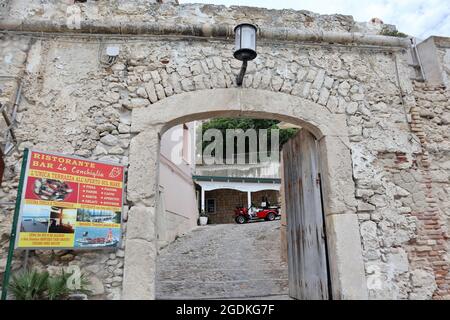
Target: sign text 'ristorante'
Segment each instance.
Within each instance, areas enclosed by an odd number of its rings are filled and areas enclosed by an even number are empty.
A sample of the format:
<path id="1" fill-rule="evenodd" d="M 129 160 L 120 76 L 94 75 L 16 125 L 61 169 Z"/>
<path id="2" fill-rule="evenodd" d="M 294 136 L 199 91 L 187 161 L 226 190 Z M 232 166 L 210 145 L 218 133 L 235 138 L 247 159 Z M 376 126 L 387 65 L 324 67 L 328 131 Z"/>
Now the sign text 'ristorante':
<path id="1" fill-rule="evenodd" d="M 16 248 L 100 248 L 117 247 L 120 241 L 121 233 L 120 227 L 123 201 L 124 167 L 90 160 L 35 151 L 30 151 L 28 156 L 26 170 L 23 181 L 23 189 L 20 206 L 20 213 L 18 225 Z"/>

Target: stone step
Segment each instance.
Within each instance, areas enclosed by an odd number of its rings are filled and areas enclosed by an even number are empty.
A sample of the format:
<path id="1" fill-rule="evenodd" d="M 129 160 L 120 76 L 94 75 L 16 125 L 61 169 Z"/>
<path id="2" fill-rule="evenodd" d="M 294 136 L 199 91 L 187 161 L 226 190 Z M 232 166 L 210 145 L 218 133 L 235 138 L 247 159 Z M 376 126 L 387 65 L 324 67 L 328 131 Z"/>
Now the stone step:
<path id="1" fill-rule="evenodd" d="M 220 296 L 213 296 L 198 298 L 200 297 L 181 297 L 181 296 L 174 298 L 169 296 L 159 297 L 158 296 L 157 300 L 295 300 L 288 295 L 286 294 L 279 294 L 281 295 L 255 296 L 238 296 L 234 297 Z"/>
<path id="2" fill-rule="evenodd" d="M 282 280 L 244 280 L 234 281 L 216 282 L 170 281 L 160 281 L 156 283 L 157 299 L 179 299 L 183 298 L 200 299 L 228 298 L 235 297 L 250 297 L 261 296 L 282 295 L 286 295 L 288 288 L 288 282 L 286 278 Z"/>
<path id="3" fill-rule="evenodd" d="M 157 275 L 157 281 L 201 281 L 225 281 L 248 280 L 250 279 L 255 280 L 286 279 L 288 278 L 287 270 L 285 268 L 255 269 L 244 269 L 240 268 L 230 269 L 207 269 L 191 268 L 185 269 L 172 269 L 158 270 Z"/>
<path id="4" fill-rule="evenodd" d="M 217 249 L 216 252 L 206 251 L 199 251 L 187 253 L 183 252 L 174 252 L 169 255 L 159 255 L 158 258 L 164 259 L 169 258 L 176 257 L 180 259 L 189 258 L 206 258 L 229 259 L 238 259 L 239 257 L 243 257 L 251 259 L 267 259 L 272 260 L 276 259 L 280 260 L 280 257 L 276 255 L 281 251 L 277 250 L 277 254 L 274 254 L 274 250 L 268 249 L 259 249 L 257 253 L 249 252 L 249 250 L 231 250 L 231 252 L 228 252 L 223 249 Z M 221 252 L 220 254 L 216 254 L 217 251 Z"/>
<path id="5" fill-rule="evenodd" d="M 255 296 L 251 296 L 243 297 L 239 296 L 235 297 L 221 297 L 218 299 L 223 300 L 237 300 L 235 299 L 244 300 L 295 300 L 292 298 L 287 294 L 281 294 L 279 295 Z"/>
<path id="6" fill-rule="evenodd" d="M 163 270 L 171 270 L 176 269 L 180 270 L 205 269 L 246 269 L 251 268 L 256 270 L 261 269 L 278 269 L 286 266 L 275 260 L 244 260 L 240 259 L 236 260 L 221 260 L 215 259 L 193 260 L 175 260 L 158 261 L 158 269 Z"/>
<path id="7" fill-rule="evenodd" d="M 160 299 L 218 299 L 233 298 L 240 299 L 275 296 L 287 297 L 288 285 L 287 264 L 281 261 L 279 229 L 279 222 L 274 223 L 241 225 L 223 225 L 209 226 L 196 229 L 160 250 L 157 259 L 156 297 Z"/>
<path id="8" fill-rule="evenodd" d="M 280 252 L 279 243 L 273 243 L 273 241 L 268 240 L 251 242 L 247 241 L 238 241 L 230 239 L 231 240 L 221 239 L 225 242 L 230 244 L 225 245 L 230 247 L 226 248 L 222 245 L 217 245 L 212 244 L 205 246 L 201 243 L 194 243 L 191 241 L 179 244 L 176 248 L 172 248 L 175 246 L 168 246 L 162 249 L 159 253 L 160 256 L 175 255 L 177 254 L 182 255 L 188 255 L 205 254 L 207 253 L 211 255 L 223 254 L 225 252 L 245 253 L 251 251 L 257 246 L 258 251 L 275 252 Z M 226 251 L 222 251 L 225 249 Z"/>
<path id="9" fill-rule="evenodd" d="M 197 260 L 206 261 L 222 261 L 224 264 L 229 262 L 233 263 L 237 261 L 241 261 L 241 263 L 248 262 L 256 263 L 273 262 L 283 263 L 280 258 L 281 257 L 276 257 L 265 255 L 258 256 L 242 254 L 235 253 L 235 254 L 224 255 L 226 254 L 218 255 L 175 255 L 160 257 L 157 258 L 158 263 L 164 263 L 172 261 L 186 261 L 193 262 Z"/>

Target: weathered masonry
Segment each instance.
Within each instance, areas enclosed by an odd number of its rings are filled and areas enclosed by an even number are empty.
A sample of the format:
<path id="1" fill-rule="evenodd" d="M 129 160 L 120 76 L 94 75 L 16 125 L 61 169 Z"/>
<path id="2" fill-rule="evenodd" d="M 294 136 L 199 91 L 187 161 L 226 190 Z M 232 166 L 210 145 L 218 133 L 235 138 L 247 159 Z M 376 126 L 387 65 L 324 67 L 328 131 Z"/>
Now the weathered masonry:
<path id="1" fill-rule="evenodd" d="M 155 192 L 158 176 L 160 135 L 173 125 L 214 116 L 246 116 L 277 119 L 301 126 L 317 139 L 323 186 L 323 205 L 328 244 L 332 297 L 336 299 L 450 299 L 450 288 L 448 228 L 450 224 L 450 89 L 450 38 L 432 37 L 412 48 L 410 39 L 378 35 L 381 26 L 356 22 L 348 15 L 320 15 L 305 11 L 273 10 L 205 5 L 183 5 L 145 1 L 39 1 L 9 0 L 0 2 L 0 101 L 11 118 L 15 119 L 14 132 L 18 147 L 5 155 L 5 170 L 0 192 L 2 211 L 0 215 L 0 273 L 4 271 L 13 205 L 16 196 L 22 152 L 27 147 L 128 164 L 127 191 L 127 213 L 124 218 L 124 247 L 115 252 L 97 252 L 36 251 L 29 254 L 28 265 L 54 272 L 69 264 L 77 264 L 91 277 L 96 297 L 112 299 L 154 299 L 155 260 L 158 238 L 157 198 Z M 233 58 L 233 27 L 244 20 L 258 25 L 258 57 L 249 64 L 242 88 L 235 85 L 240 63 Z M 13 266 L 16 271 L 23 264 L 23 252 L 17 252 Z M 111 48 L 118 49 L 118 55 L 107 56 Z M 10 134 L 3 145 L 15 143 Z"/>

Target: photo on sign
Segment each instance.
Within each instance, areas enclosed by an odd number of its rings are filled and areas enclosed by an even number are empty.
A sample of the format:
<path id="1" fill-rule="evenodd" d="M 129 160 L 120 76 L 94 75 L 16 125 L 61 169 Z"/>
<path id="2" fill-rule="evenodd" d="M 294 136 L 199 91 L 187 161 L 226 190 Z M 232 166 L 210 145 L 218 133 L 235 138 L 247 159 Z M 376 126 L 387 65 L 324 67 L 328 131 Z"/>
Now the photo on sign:
<path id="1" fill-rule="evenodd" d="M 32 177 L 28 178 L 26 193 L 26 199 L 31 199 L 45 201 L 70 202 L 77 202 L 78 184 L 70 182 L 65 182 L 60 180 L 40 178 Z"/>
<path id="2" fill-rule="evenodd" d="M 76 221 L 77 211 L 76 209 L 70 209 L 52 206 L 50 214 L 50 220 L 49 233 L 74 233 Z"/>
<path id="3" fill-rule="evenodd" d="M 76 227 L 74 247 L 79 247 L 95 248 L 106 247 L 114 247 L 118 246 L 121 231 L 120 228 L 104 228 L 82 227 Z"/>
<path id="4" fill-rule="evenodd" d="M 20 230 L 22 232 L 32 232 L 47 233 L 48 231 L 50 215 L 51 207 L 42 205 L 24 205 L 21 223 Z"/>
<path id="5" fill-rule="evenodd" d="M 121 220 L 121 211 L 103 210 L 89 209 L 81 208 L 77 210 L 77 215 L 76 220 L 82 222 L 86 222 L 109 223 L 115 223 L 120 224 Z"/>

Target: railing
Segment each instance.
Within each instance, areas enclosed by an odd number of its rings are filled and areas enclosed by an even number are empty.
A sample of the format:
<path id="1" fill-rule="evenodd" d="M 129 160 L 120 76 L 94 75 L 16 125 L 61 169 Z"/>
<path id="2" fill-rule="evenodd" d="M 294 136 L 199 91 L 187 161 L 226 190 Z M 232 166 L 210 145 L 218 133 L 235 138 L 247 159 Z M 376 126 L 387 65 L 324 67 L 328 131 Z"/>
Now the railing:
<path id="1" fill-rule="evenodd" d="M 264 163 L 248 164 L 224 164 L 202 165 L 197 165 L 195 171 L 195 175 L 219 176 L 238 177 L 248 177 L 271 178 L 279 178 L 280 162 L 262 162 Z"/>

